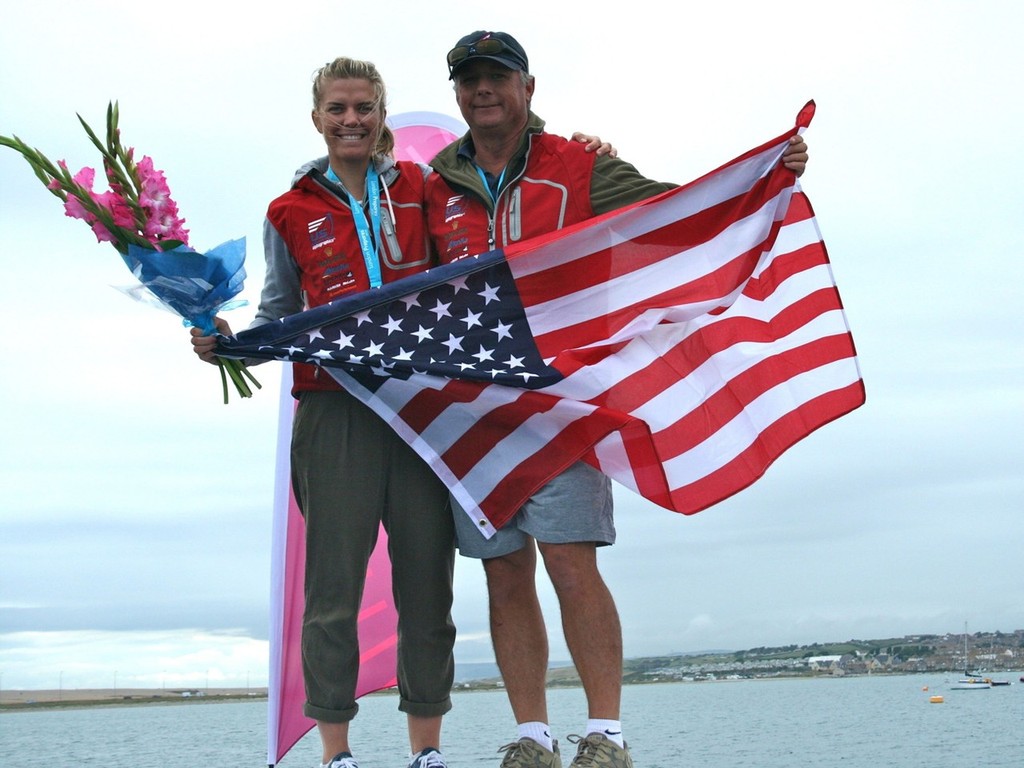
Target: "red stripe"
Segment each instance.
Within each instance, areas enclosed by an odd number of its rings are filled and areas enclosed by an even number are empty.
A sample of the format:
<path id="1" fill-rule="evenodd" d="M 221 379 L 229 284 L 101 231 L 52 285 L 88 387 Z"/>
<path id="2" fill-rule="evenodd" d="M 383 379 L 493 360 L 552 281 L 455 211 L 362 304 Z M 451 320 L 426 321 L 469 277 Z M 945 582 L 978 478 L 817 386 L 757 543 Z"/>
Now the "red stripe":
<path id="1" fill-rule="evenodd" d="M 725 318 L 684 339 L 680 344 L 652 361 L 645 367 L 623 378 L 618 385 L 592 401 L 621 411 L 633 412 L 661 392 L 689 376 L 710 358 L 739 343 L 748 342 L 765 343 L 787 335 L 823 313 L 836 309 L 836 295 L 833 288 L 823 288 L 784 309 L 768 323 L 744 317 Z"/>
<path id="2" fill-rule="evenodd" d="M 506 473 L 479 506 L 495 527 L 501 527 L 534 493 L 551 479 L 577 461 L 598 442 L 611 433 L 624 427 L 633 420 L 628 415 L 603 409 L 570 424 L 536 453 L 523 459 Z"/>
<path id="3" fill-rule="evenodd" d="M 423 433 L 445 408 L 454 403 L 468 403 L 474 401 L 483 391 L 486 386 L 478 382 L 453 380 L 440 389 L 424 389 L 407 401 L 398 414 L 416 433 Z"/>
<path id="4" fill-rule="evenodd" d="M 734 378 L 704 402 L 699 408 L 684 415 L 669 427 L 658 432 L 655 437 L 659 445 L 667 449 L 661 454 L 664 460 L 684 453 L 714 435 L 760 396 L 772 388 L 808 371 L 853 356 L 853 351 L 847 333 L 823 338 L 773 356 L 758 363 Z"/>
<path id="5" fill-rule="evenodd" d="M 786 414 L 761 433 L 759 441 L 726 465 L 696 482 L 673 490 L 671 507 L 684 514 L 693 514 L 709 507 L 747 487 L 760 478 L 772 463 L 787 449 L 817 429 L 862 405 L 865 400 L 863 382 L 858 381 L 842 389 L 827 393 Z"/>
<path id="6" fill-rule="evenodd" d="M 744 194 L 706 208 L 686 218 L 675 221 L 637 236 L 629 241 L 579 257 L 563 260 L 557 252 L 558 244 L 549 246 L 556 263 L 544 270 L 525 275 L 516 275 L 516 284 L 522 304 L 527 307 L 561 299 L 567 294 L 601 285 L 700 245 L 719 235 L 735 222 L 760 210 L 768 199 L 773 198 L 790 185 L 784 174 L 775 173 L 757 181 L 752 189 Z M 507 249 L 506 255 L 515 274 L 515 258 L 540 249 L 521 250 Z"/>
<path id="7" fill-rule="evenodd" d="M 457 477 L 463 477 L 473 468 L 481 456 L 485 455 L 503 439 L 520 427 L 524 422 L 535 415 L 548 412 L 560 402 L 559 398 L 536 392 L 527 390 L 521 392 L 515 401 L 490 410 L 459 436 L 458 440 L 442 455 L 444 461 Z"/>
<path id="8" fill-rule="evenodd" d="M 719 269 L 682 285 L 674 286 L 657 295 L 640 297 L 627 307 L 611 311 L 599 317 L 540 335 L 535 340 L 543 358 L 554 358 L 551 365 L 564 373 L 563 365 L 572 367 L 571 359 L 576 348 L 609 338 L 649 309 L 660 309 L 707 301 L 716 300 L 730 293 L 749 279 L 763 252 L 763 246 L 758 246 L 725 264 Z M 567 353 L 559 356 L 559 350 Z"/>

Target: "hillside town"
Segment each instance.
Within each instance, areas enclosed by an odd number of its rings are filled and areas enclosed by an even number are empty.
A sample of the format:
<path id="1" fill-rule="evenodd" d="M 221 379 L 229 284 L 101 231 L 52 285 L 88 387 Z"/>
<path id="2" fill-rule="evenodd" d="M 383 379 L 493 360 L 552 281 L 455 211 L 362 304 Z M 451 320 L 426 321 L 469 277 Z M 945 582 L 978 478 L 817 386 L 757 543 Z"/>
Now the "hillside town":
<path id="1" fill-rule="evenodd" d="M 938 672 L 963 673 L 967 670 L 1006 677 L 1010 671 L 1024 669 L 1024 629 L 1008 632 L 932 635 L 916 635 L 878 640 L 859 640 L 804 646 L 763 647 L 733 652 L 713 652 L 627 660 L 624 672 L 624 682 L 631 683 L 801 676 L 895 674 Z M 569 684 L 574 672 L 552 675 L 551 684 Z"/>

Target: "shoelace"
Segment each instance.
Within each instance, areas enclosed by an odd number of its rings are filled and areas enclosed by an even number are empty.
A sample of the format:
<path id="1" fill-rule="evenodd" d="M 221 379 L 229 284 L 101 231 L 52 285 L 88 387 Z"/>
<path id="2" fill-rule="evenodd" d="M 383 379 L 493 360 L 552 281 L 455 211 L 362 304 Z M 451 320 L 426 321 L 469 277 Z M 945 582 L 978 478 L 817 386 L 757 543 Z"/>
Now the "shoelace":
<path id="1" fill-rule="evenodd" d="M 573 734 L 566 737 L 570 743 L 578 744 L 577 754 L 571 763 L 578 768 L 589 768 L 596 765 L 595 758 L 596 752 L 602 741 L 601 736 L 597 734 L 591 734 L 585 737 Z"/>
<path id="2" fill-rule="evenodd" d="M 504 765 L 508 762 L 514 759 L 520 748 L 520 743 L 517 741 L 505 745 L 498 748 L 498 752 L 504 752 L 506 753 L 502 760 L 502 765 Z"/>
<path id="3" fill-rule="evenodd" d="M 501 766 L 512 765 L 523 750 L 525 743 L 521 740 L 501 746 L 497 751 L 506 753 L 504 758 L 502 759 Z M 527 743 L 527 749 L 534 749 L 532 740 Z M 557 751 L 557 741 L 555 741 L 553 751 Z M 536 745 L 536 749 L 543 749 L 540 745 Z"/>
<path id="4" fill-rule="evenodd" d="M 425 753 L 421 752 L 410 762 L 410 768 L 447 768 L 447 764 L 442 754 L 435 749 Z"/>
<path id="5" fill-rule="evenodd" d="M 353 757 L 349 756 L 349 757 L 336 758 L 332 760 L 327 764 L 327 768 L 359 768 L 357 761 Z"/>
<path id="6" fill-rule="evenodd" d="M 531 739 L 525 741 L 521 739 L 498 748 L 498 752 L 506 752 L 505 757 L 502 759 L 501 766 L 511 765 L 525 749 L 540 753 L 542 755 L 546 753 L 545 748 Z M 561 765 L 557 739 L 553 739 L 551 751 L 556 757 L 556 762 Z M 523 758 L 528 760 L 531 758 Z"/>

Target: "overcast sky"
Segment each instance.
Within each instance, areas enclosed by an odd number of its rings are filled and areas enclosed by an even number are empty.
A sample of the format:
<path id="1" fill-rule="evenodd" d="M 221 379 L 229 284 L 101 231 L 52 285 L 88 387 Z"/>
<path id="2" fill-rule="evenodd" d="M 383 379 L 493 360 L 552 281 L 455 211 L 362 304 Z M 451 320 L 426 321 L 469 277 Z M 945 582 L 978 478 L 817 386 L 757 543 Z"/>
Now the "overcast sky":
<path id="1" fill-rule="evenodd" d="M 787 4 L 721 2 L 686 11 L 653 0 L 596 10 L 566 2 L 475 14 L 465 2 L 354 4 L 295 1 L 282 14 L 183 0 L 168 6 L 86 0 L 67 4 L 12 4 L 0 26 L 0 135 L 14 134 L 76 169 L 98 161 L 75 115 L 102 129 L 107 101 L 119 99 L 124 140 L 164 169 L 198 250 L 244 235 L 249 246 L 247 305 L 226 315 L 236 329 L 250 322 L 262 283 L 261 225 L 267 202 L 285 190 L 295 168 L 324 151 L 309 118 L 311 72 L 339 54 L 374 60 L 388 82 L 391 114 L 430 110 L 458 117 L 443 58 L 459 37 L 477 28 L 509 30 L 526 47 L 537 83 L 533 107 L 555 133 L 598 132 L 648 176 L 684 183 L 785 130 L 809 98 L 819 107 L 806 136 L 813 156 L 802 183 L 815 208 L 860 356 L 868 403 L 789 450 L 755 486 L 694 517 L 675 515 L 617 488 L 618 544 L 601 552 L 602 569 L 619 603 L 627 656 L 931 633 L 1024 629 L 1024 450 L 1024 322 L 1020 308 L 1024 246 L 1021 5 L 1009 0 Z M 180 320 L 117 292 L 132 281 L 113 247 L 98 244 L 83 223 L 69 219 L 16 153 L 0 147 L 0 303 L 6 323 L 0 395 L 0 678 L 3 689 L 266 684 L 270 540 L 280 369 L 276 362 L 256 370 L 265 387 L 251 400 L 221 404 L 217 370 L 195 360 Z M 491 660 L 479 563 L 460 559 L 457 566 L 458 661 Z M 543 584 L 554 659 L 567 658 L 550 589 Z"/>

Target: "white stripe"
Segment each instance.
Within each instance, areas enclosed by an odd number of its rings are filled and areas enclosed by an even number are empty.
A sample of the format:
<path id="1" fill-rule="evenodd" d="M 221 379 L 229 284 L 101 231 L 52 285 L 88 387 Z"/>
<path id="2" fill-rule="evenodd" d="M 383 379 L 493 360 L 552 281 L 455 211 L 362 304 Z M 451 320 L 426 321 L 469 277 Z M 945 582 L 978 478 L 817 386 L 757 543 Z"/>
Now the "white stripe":
<path id="1" fill-rule="evenodd" d="M 703 442 L 690 450 L 664 463 L 671 489 L 677 489 L 695 482 L 726 465 L 754 443 L 761 433 L 782 417 L 817 397 L 853 384 L 860 379 L 856 365 L 849 359 L 843 359 L 804 373 L 767 391 L 744 409 L 739 415 Z"/>
<path id="2" fill-rule="evenodd" d="M 785 337 L 769 343 L 745 342 L 734 345 L 713 356 L 689 375 L 663 391 L 631 413 L 649 424 L 652 432 L 656 433 L 671 426 L 682 416 L 698 409 L 729 386 L 731 380 L 769 358 L 826 336 L 846 333 L 841 312 L 837 310 L 822 315 Z"/>
<path id="3" fill-rule="evenodd" d="M 623 442 L 621 432 L 614 432 L 597 443 L 594 448 L 594 455 L 598 462 L 598 469 L 624 486 L 639 494 L 639 486 L 637 482 Z"/>
<path id="4" fill-rule="evenodd" d="M 688 217 L 744 193 L 775 166 L 786 146 L 784 142 L 766 149 L 759 154 L 721 169 L 690 186 L 667 193 L 663 199 L 654 199 L 610 217 L 599 226 L 587 227 L 563 236 L 556 241 L 521 253 L 513 262 L 513 272 L 516 277 L 542 272 L 555 264 L 570 263 L 591 253 L 632 240 L 654 230 Z"/>
<path id="5" fill-rule="evenodd" d="M 788 196 L 788 194 L 776 196 L 751 215 L 732 223 L 714 237 L 687 249 L 615 278 L 525 309 L 532 332 L 538 336 L 624 309 L 662 293 L 668 288 L 698 281 L 717 271 L 756 244 L 764 241 L 776 219 L 776 211 Z M 724 295 L 705 302 L 687 304 L 683 315 L 696 316 L 721 305 Z"/>

